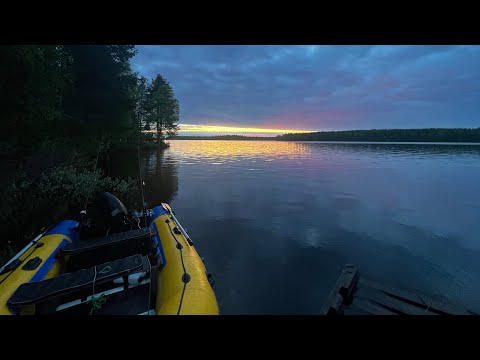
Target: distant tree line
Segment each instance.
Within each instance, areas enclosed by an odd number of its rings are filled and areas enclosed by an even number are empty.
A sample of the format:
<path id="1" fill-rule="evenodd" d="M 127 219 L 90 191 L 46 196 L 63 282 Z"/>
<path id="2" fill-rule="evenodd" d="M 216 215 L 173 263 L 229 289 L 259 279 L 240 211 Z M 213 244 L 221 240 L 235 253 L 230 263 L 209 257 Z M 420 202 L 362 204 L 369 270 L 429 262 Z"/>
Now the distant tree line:
<path id="1" fill-rule="evenodd" d="M 336 131 L 304 133 L 291 133 L 277 136 L 276 140 L 297 141 L 356 141 L 379 142 L 480 142 L 480 128 L 426 128 L 424 129 L 384 129 L 362 130 Z"/>
<path id="2" fill-rule="evenodd" d="M 260 137 L 254 136 L 232 135 L 194 136 L 178 135 L 171 138 L 177 140 L 266 140 L 289 141 L 344 141 L 387 142 L 480 142 L 480 128 L 428 128 L 424 129 L 383 129 L 363 130 L 331 131 L 304 133 L 290 133 L 273 137 Z"/>

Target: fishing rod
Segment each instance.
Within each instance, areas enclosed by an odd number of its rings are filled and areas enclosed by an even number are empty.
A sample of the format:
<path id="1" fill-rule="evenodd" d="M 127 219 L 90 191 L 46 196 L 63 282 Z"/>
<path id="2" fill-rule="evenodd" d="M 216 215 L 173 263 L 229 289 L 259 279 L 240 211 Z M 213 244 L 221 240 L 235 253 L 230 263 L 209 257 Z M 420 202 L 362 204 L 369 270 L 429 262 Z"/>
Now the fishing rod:
<path id="1" fill-rule="evenodd" d="M 94 188 L 96 181 L 97 168 L 99 156 L 102 147 L 103 141 L 103 135 L 100 141 L 97 153 L 94 169 L 94 177 L 92 187 L 89 189 L 94 189 Z M 86 215 L 87 206 L 90 193 L 91 192 L 87 192 L 86 197 L 85 203 L 84 210 L 79 213 L 84 214 Z"/>
<path id="2" fill-rule="evenodd" d="M 147 226 L 146 206 L 144 194 L 144 189 L 145 183 L 142 178 L 141 167 L 141 162 L 139 145 L 137 145 L 138 164 L 139 170 L 139 178 L 141 190 L 142 202 L 142 210 L 144 217 L 145 226 Z"/>

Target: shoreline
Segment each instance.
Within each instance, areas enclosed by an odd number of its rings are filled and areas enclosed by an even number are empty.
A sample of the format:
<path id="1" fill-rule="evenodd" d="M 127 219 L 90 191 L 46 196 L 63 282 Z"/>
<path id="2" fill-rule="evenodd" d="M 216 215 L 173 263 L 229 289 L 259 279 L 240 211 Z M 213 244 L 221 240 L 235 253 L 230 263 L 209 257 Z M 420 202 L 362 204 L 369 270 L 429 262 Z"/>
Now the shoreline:
<path id="1" fill-rule="evenodd" d="M 276 141 L 329 142 L 336 143 L 340 142 L 355 143 L 473 143 L 471 144 L 480 143 L 480 128 L 417 128 L 413 129 L 380 129 L 358 130 L 320 131 L 314 131 L 306 133 L 287 133 L 282 135 L 272 136 L 221 135 L 176 135 L 172 140 L 251 140 Z"/>
<path id="2" fill-rule="evenodd" d="M 184 139 L 176 138 L 168 141 L 234 141 L 271 141 L 284 142 L 307 143 L 314 143 L 337 144 L 374 144 L 395 145 L 399 145 L 403 144 L 410 145 L 480 145 L 480 142 L 457 142 L 449 141 L 444 142 L 434 141 L 330 141 L 308 140 L 285 140 L 273 138 L 267 140 L 262 138 L 256 139 L 229 139 L 207 138 L 197 138 L 199 139 L 192 138 Z"/>

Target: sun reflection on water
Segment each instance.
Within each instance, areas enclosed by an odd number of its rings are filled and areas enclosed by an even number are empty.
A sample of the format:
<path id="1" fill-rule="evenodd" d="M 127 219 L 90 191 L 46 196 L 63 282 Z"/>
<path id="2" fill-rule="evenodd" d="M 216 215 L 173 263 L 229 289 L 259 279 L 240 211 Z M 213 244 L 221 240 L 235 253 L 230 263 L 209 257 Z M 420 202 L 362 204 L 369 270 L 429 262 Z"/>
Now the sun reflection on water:
<path id="1" fill-rule="evenodd" d="M 212 159 L 217 158 L 254 158 L 261 157 L 268 160 L 287 158 L 301 158 L 309 155 L 312 149 L 305 144 L 289 142 L 271 141 L 246 141 L 224 140 L 172 140 L 172 151 L 180 155 L 185 158 L 208 158 Z"/>

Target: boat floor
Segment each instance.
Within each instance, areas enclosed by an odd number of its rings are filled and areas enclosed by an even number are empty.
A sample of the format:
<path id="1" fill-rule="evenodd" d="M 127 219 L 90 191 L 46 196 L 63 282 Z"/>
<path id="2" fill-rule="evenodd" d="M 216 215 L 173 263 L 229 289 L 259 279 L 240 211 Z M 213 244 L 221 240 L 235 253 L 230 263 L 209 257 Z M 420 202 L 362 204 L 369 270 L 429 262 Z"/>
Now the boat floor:
<path id="1" fill-rule="evenodd" d="M 477 315 L 476 313 L 468 309 L 461 308 L 449 303 L 432 299 L 415 293 L 386 286 L 377 282 L 366 279 L 360 275 L 357 268 L 352 265 L 346 265 L 330 294 L 330 295 L 322 311 L 323 314 L 330 315 Z"/>
<path id="2" fill-rule="evenodd" d="M 152 307 L 155 308 L 155 304 L 152 298 L 152 294 L 149 283 L 124 290 L 123 287 L 119 287 L 117 293 L 110 290 L 109 294 L 105 295 L 105 301 L 99 302 L 100 306 L 98 309 L 91 310 L 93 306 L 91 301 L 84 301 L 80 304 L 75 304 L 67 308 L 63 308 L 65 305 L 61 308 L 57 310 L 56 314 L 61 315 L 86 315 L 90 314 L 95 315 L 132 315 L 147 314 L 152 312 Z M 99 294 L 94 295 L 99 297 Z"/>
<path id="3" fill-rule="evenodd" d="M 157 267 L 150 264 L 148 257 L 138 254 L 99 265 L 93 268 L 83 269 L 70 273 L 66 273 L 50 279 L 22 284 L 8 301 L 13 311 L 22 313 L 85 315 L 123 315 L 150 314 L 155 306 L 155 296 L 157 289 L 155 278 L 156 278 Z"/>

